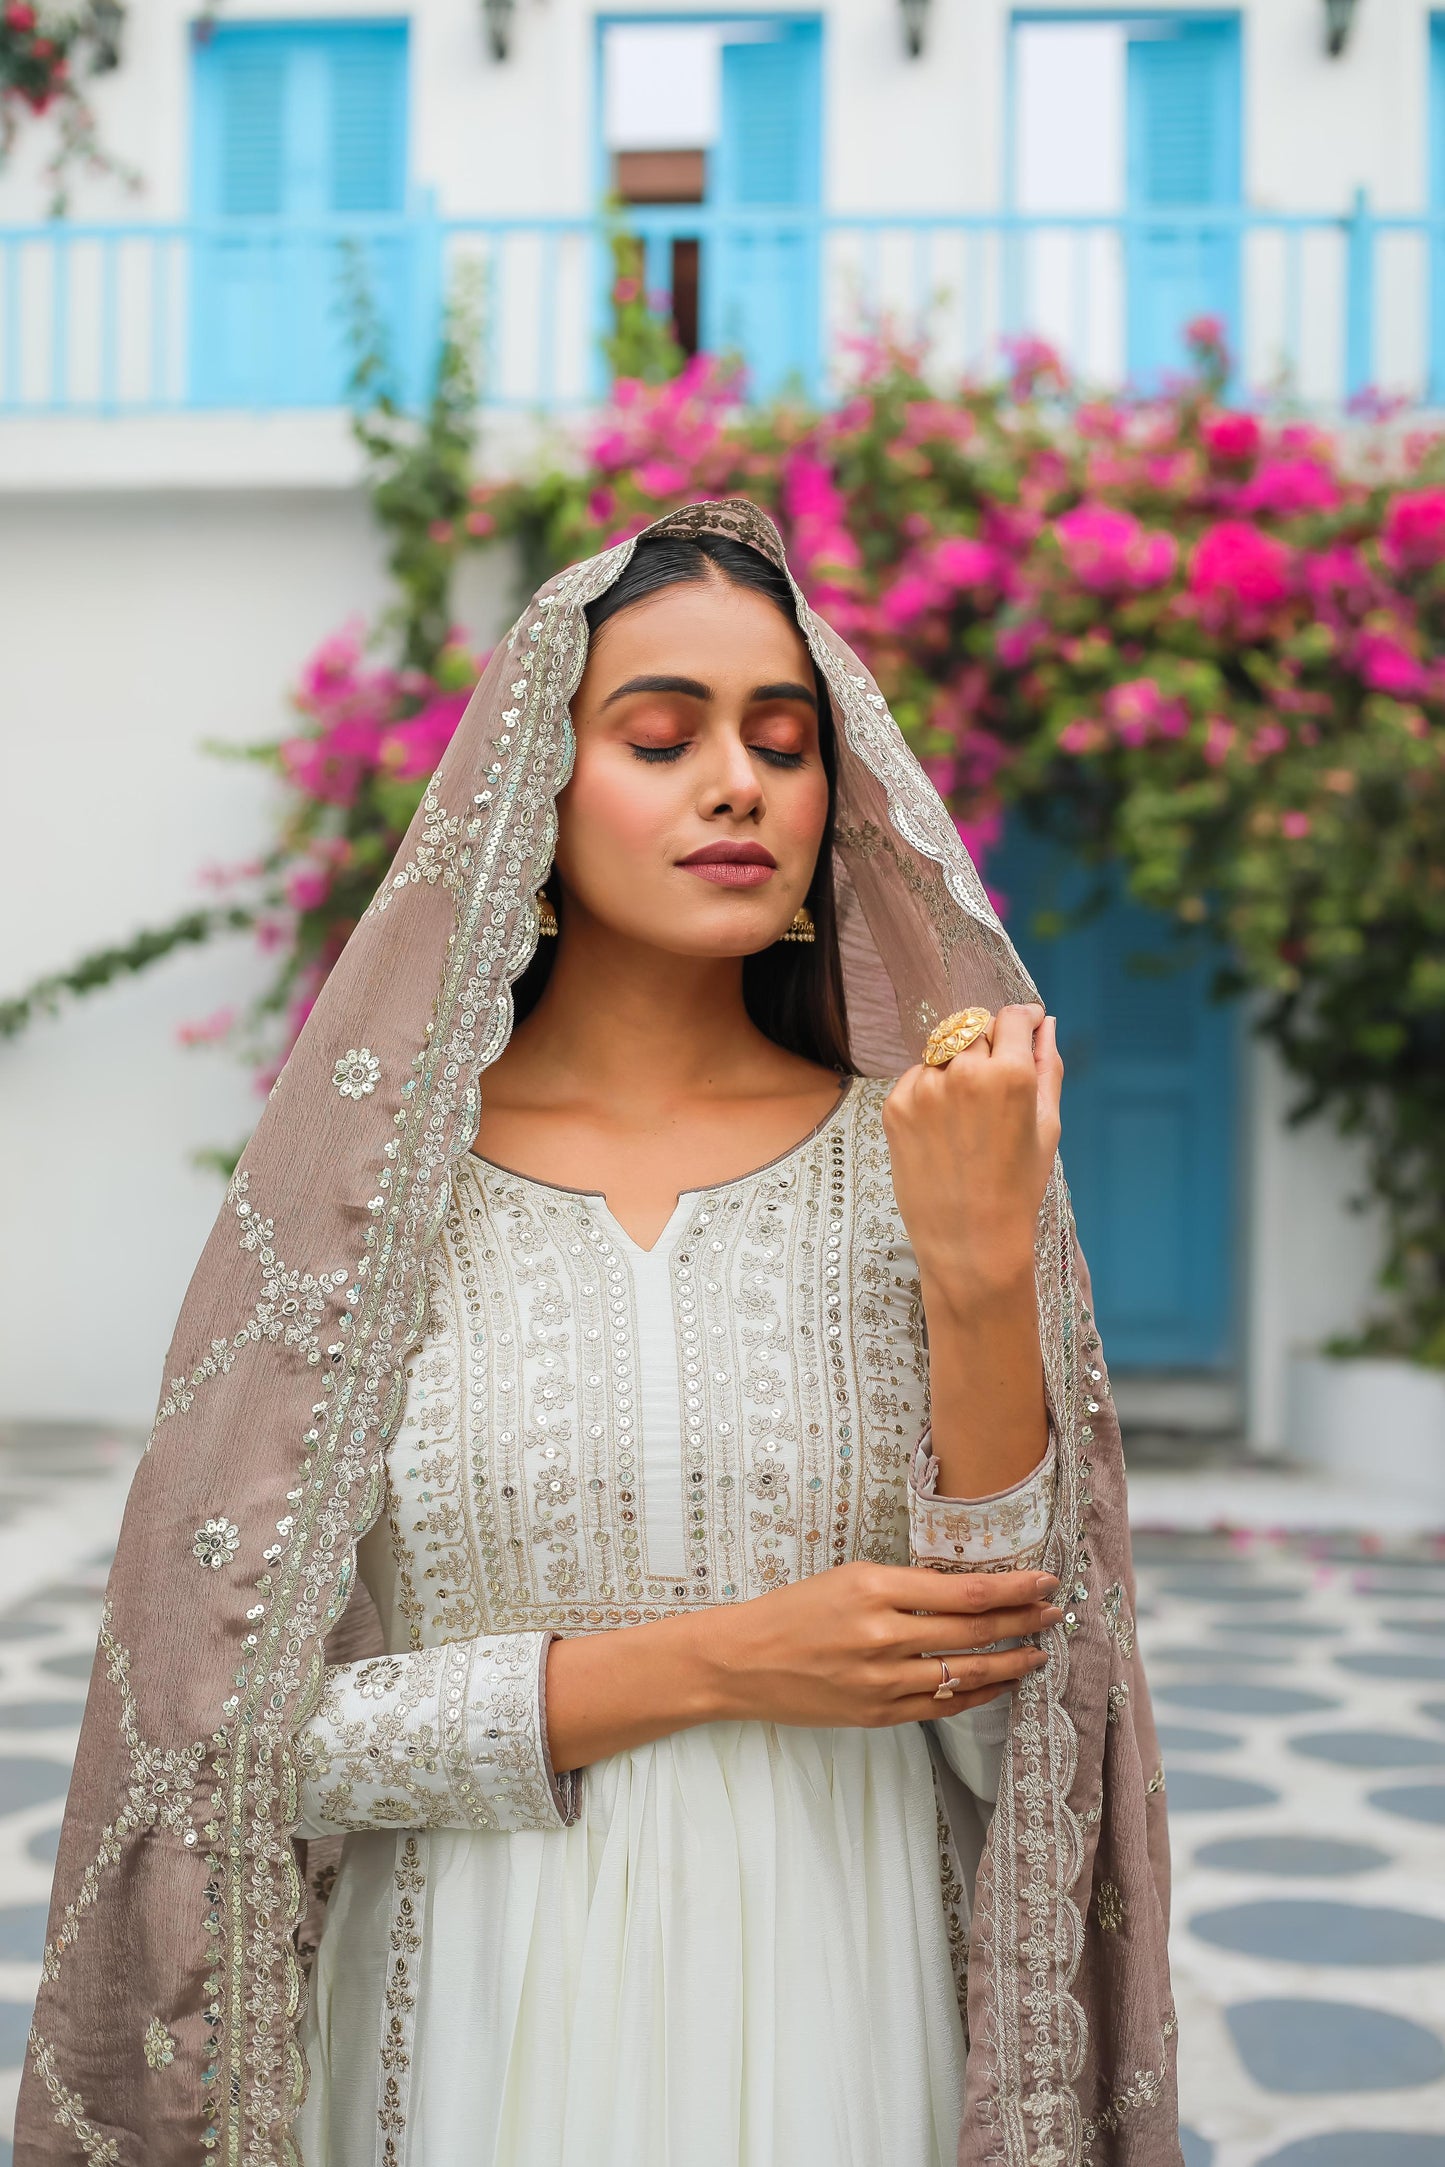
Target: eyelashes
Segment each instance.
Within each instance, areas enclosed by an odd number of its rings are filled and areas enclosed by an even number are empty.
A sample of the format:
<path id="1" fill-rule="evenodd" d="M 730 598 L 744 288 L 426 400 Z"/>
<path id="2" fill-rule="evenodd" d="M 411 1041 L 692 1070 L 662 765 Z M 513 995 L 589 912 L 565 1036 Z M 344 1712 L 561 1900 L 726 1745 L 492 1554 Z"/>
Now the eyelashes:
<path id="1" fill-rule="evenodd" d="M 653 764 L 669 764 L 677 761 L 688 748 L 684 742 L 675 745 L 656 747 L 633 744 L 630 748 L 639 760 Z M 804 764 L 805 755 L 759 745 L 749 748 L 770 764 L 783 769 L 796 769 Z"/>

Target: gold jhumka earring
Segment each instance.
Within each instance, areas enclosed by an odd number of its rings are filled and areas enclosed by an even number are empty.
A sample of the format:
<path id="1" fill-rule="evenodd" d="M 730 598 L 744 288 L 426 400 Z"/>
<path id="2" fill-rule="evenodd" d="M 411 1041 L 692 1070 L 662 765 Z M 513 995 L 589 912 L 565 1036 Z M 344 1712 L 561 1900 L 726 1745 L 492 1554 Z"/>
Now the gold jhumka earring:
<path id="1" fill-rule="evenodd" d="M 554 906 L 544 890 L 538 890 L 536 897 L 539 920 L 538 932 L 540 938 L 556 938 L 559 931 L 558 921 Z"/>
<path id="2" fill-rule="evenodd" d="M 807 907 L 803 905 L 798 908 L 789 926 L 780 937 L 781 941 L 811 944 L 816 940 L 815 923 Z"/>

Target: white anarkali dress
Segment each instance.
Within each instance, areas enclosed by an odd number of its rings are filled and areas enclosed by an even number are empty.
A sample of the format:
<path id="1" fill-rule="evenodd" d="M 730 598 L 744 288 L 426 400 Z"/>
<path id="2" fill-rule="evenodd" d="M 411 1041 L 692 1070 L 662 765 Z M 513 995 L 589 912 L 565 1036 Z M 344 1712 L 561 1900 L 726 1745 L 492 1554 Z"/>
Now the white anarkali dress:
<path id="1" fill-rule="evenodd" d="M 881 1731 L 714 1722 L 560 1776 L 547 1758 L 543 1688 L 549 1638 L 747 1598 L 851 1558 L 998 1567 L 1038 1561 L 1052 1499 L 1052 1455 L 1025 1485 L 982 1502 L 930 1497 L 927 1360 L 916 1266 L 896 1209 L 879 1112 L 889 1084 L 855 1079 L 813 1135 L 764 1169 L 683 1197 L 652 1250 L 641 1249 L 602 1200 L 465 1158 L 429 1268 L 429 1316 L 388 1465 L 383 1514 L 360 1552 L 392 1654 L 334 1668 L 302 1743 L 302 1834 L 347 1833 L 302 2033 L 311 2079 L 296 2131 L 308 2167 L 953 2167 L 965 2080 L 962 1993 L 972 1866 L 942 1816 L 928 1736 L 987 1814 L 996 1792 L 1008 1703 Z"/>

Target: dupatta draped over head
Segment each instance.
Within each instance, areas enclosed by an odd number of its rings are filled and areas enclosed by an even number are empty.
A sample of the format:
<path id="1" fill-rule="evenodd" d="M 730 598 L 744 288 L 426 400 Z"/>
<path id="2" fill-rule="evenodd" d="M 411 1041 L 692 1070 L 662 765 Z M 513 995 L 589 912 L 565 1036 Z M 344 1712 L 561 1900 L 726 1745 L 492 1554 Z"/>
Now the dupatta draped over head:
<path id="1" fill-rule="evenodd" d="M 387 878 L 330 975 L 236 1172 L 181 1309 L 154 1430 L 125 1511 L 59 1850 L 43 1973 L 18 2110 L 17 2162 L 115 2167 L 283 2167 L 299 2158 L 290 2130 L 305 2078 L 297 2037 L 305 1949 L 335 1865 L 322 1844 L 298 1845 L 294 1736 L 317 1705 L 325 1663 L 380 1651 L 375 1614 L 356 1578 L 355 1545 L 380 1510 L 384 1453 L 404 1403 L 404 1362 L 424 1328 L 424 1256 L 439 1231 L 454 1163 L 475 1137 L 481 1075 L 509 1041 L 515 981 L 537 943 L 536 890 L 548 872 L 574 745 L 568 707 L 587 658 L 585 607 L 619 576 L 634 545 L 625 541 L 547 583 L 493 654 Z M 1038 1223 L 1037 1278 L 1048 1395 L 1059 1442 L 1059 1503 L 1046 1564 L 1060 1575 L 1066 1623 L 1046 1636 L 1048 1663 L 1018 1686 L 997 1806 L 973 1895 L 963 2167 L 1177 2167 L 1163 1776 L 1134 1638 L 1133 1589 L 1119 1436 L 1062 1173 L 1055 1168 Z M 1034 989 L 942 804 L 860 661 L 797 595 L 798 620 L 831 697 L 837 737 L 836 876 L 852 1056 L 861 1073 L 890 1077 L 916 1061 L 930 1027 L 951 1010 L 1034 998 Z M 731 536 L 785 565 L 777 530 L 746 501 L 695 505 L 656 522 L 649 534 Z"/>

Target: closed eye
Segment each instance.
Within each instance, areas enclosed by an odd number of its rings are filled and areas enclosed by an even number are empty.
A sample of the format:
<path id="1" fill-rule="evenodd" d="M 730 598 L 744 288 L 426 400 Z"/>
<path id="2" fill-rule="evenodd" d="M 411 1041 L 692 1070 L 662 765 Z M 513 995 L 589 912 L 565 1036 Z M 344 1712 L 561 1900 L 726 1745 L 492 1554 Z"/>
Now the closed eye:
<path id="1" fill-rule="evenodd" d="M 684 742 L 665 746 L 646 746 L 633 743 L 631 749 L 639 760 L 650 763 L 674 763 L 688 748 Z M 776 767 L 792 769 L 804 764 L 805 754 L 798 752 L 792 752 L 764 745 L 753 745 L 750 750 Z"/>
<path id="2" fill-rule="evenodd" d="M 687 748 L 685 742 L 671 745 L 661 746 L 645 746 L 634 743 L 631 748 L 636 756 L 641 760 L 654 763 L 663 763 L 676 761 Z"/>

